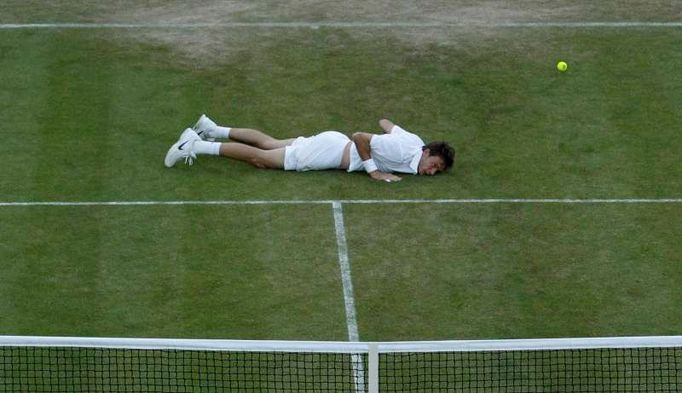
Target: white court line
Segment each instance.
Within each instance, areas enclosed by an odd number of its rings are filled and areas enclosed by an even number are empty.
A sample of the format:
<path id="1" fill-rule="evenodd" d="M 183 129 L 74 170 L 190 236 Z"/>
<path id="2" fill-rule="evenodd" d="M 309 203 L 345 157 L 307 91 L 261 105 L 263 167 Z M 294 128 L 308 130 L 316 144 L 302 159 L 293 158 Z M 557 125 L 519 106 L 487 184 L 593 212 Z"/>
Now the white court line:
<path id="1" fill-rule="evenodd" d="M 675 204 L 682 203 L 682 198 L 642 198 L 584 199 L 503 198 L 484 198 L 482 199 L 381 199 L 374 200 L 370 199 L 328 200 L 210 200 L 206 201 L 196 200 L 156 201 L 32 201 L 0 202 L 0 207 L 26 207 L 49 206 L 146 206 L 169 205 L 298 205 L 321 204 L 452 204 Z"/>
<path id="2" fill-rule="evenodd" d="M 355 342 L 359 341 L 359 337 L 354 300 L 349 259 L 348 252 L 343 215 L 341 202 L 335 201 L 332 204 L 338 250 L 338 257 L 342 279 L 347 326 L 349 341 Z"/>
<path id="3" fill-rule="evenodd" d="M 342 280 L 348 337 L 350 342 L 358 342 L 360 341 L 357 323 L 355 303 L 353 292 L 351 270 L 349 261 L 342 206 L 340 202 L 334 201 L 332 204 L 338 251 L 338 257 Z M 361 355 L 351 355 L 354 383 L 356 392 L 365 392 L 365 373 Z"/>
<path id="4" fill-rule="evenodd" d="M 678 21 L 657 22 L 637 21 L 616 21 L 578 22 L 499 22 L 495 23 L 473 22 L 370 22 L 312 21 L 310 22 L 232 22 L 210 23 L 8 23 L 0 24 L 0 29 L 9 30 L 20 29 L 170 29 L 223 28 L 318 28 L 322 27 L 337 28 L 446 28 L 469 27 L 496 28 L 629 28 L 677 28 L 682 27 L 682 22 Z"/>

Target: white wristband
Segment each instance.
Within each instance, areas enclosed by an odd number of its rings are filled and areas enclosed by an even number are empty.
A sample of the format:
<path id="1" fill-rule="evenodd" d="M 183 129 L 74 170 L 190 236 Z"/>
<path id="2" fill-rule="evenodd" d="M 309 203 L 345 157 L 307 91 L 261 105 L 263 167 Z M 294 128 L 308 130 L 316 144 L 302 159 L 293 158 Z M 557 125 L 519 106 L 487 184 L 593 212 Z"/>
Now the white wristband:
<path id="1" fill-rule="evenodd" d="M 367 173 L 370 173 L 375 171 L 378 170 L 378 169 L 373 159 L 369 159 L 364 161 L 363 162 L 363 166 Z"/>

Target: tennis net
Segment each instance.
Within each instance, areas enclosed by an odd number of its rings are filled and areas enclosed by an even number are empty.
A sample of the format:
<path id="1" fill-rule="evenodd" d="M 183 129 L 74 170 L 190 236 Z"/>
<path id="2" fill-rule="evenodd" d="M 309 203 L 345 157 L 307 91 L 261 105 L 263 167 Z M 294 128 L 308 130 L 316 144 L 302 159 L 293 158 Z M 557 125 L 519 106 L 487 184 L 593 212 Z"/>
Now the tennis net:
<path id="1" fill-rule="evenodd" d="M 247 392 L 260 391 L 295 392 L 639 392 L 682 392 L 682 336 L 566 339 L 496 340 L 372 343 L 272 341 L 80 338 L 0 336 L 0 392 L 111 392 L 128 391 L 155 392 Z"/>

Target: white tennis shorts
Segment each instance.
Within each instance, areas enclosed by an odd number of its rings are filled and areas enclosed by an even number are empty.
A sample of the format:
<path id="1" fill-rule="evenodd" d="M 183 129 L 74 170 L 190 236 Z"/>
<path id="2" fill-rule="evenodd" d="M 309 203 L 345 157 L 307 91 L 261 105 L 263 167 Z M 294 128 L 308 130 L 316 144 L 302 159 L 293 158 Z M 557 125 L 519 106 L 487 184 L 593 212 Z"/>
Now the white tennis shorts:
<path id="1" fill-rule="evenodd" d="M 317 170 L 336 169 L 340 166 L 343 156 L 344 149 L 350 140 L 346 135 L 336 131 L 326 131 L 310 137 L 299 137 L 290 145 L 285 147 L 284 164 L 284 169 L 289 170 L 304 171 Z"/>

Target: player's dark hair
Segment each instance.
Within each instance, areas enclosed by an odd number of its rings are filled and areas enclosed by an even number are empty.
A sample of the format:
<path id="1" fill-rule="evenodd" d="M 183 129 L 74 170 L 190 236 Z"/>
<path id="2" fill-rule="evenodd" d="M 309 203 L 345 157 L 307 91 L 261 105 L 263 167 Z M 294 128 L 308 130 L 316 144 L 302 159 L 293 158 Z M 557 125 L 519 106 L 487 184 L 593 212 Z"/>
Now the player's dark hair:
<path id="1" fill-rule="evenodd" d="M 423 147 L 422 150 L 428 149 L 431 156 L 438 156 L 444 161 L 446 170 L 452 167 L 454 163 L 455 159 L 455 152 L 454 148 L 447 143 L 443 141 L 435 141 L 437 142 L 432 142 Z"/>

